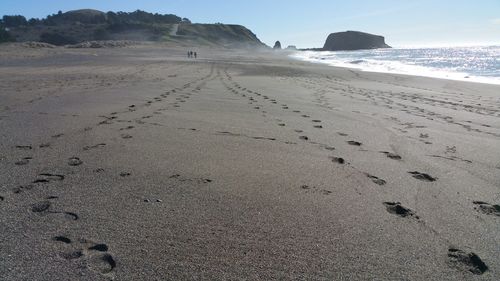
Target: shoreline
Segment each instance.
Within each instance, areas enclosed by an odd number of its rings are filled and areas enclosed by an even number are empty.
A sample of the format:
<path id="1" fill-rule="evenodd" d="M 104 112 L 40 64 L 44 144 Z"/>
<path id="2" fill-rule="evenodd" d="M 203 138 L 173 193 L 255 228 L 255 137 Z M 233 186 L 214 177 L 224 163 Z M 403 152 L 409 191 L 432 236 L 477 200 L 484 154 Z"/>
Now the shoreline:
<path id="1" fill-rule="evenodd" d="M 378 71 L 370 67 L 366 67 L 356 66 L 349 62 L 328 62 L 327 60 L 311 59 L 297 56 L 302 52 L 314 52 L 318 53 L 325 52 L 333 53 L 329 51 L 297 51 L 288 55 L 292 59 L 303 61 L 319 64 L 328 65 L 332 67 L 336 67 L 347 68 L 363 72 L 380 73 L 394 74 L 412 76 L 424 77 L 456 81 L 496 85 L 500 85 L 500 77 L 477 76 L 465 73 L 453 72 L 446 72 L 438 74 L 444 70 L 433 69 L 428 67 L 417 65 L 404 65 L 410 67 L 421 67 L 423 71 L 429 71 L 434 72 L 437 74 L 420 75 L 412 73 L 406 73 L 402 70 L 388 71 L 390 70 L 380 70 Z M 446 75 L 458 75 L 455 77 L 446 77 Z M 397 61 L 385 61 L 392 63 L 399 62 Z M 463 75 L 465 77 L 457 77 Z"/>

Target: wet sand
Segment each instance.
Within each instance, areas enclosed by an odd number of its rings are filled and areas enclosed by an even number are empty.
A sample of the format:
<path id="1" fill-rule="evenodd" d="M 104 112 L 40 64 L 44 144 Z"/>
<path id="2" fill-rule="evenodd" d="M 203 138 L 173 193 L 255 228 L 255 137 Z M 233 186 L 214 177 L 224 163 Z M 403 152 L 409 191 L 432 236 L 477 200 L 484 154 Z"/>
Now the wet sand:
<path id="1" fill-rule="evenodd" d="M 276 53 L 199 49 L 197 60 L 185 58 L 186 49 L 146 45 L 112 49 L 29 49 L 4 46 L 0 48 L 0 271 L 1 280 L 275 280 L 499 280 L 500 272 L 500 86 L 397 75 L 371 73 L 300 62 Z"/>

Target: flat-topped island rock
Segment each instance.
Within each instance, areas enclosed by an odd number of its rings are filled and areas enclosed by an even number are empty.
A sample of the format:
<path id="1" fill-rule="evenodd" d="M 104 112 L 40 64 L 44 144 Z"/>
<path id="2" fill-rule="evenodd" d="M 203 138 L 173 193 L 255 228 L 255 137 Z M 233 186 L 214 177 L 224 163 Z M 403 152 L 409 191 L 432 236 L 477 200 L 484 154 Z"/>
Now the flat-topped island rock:
<path id="1" fill-rule="evenodd" d="M 356 50 L 370 49 L 387 48 L 392 48 L 385 43 L 385 39 L 383 36 L 375 35 L 367 33 L 355 31 L 347 31 L 343 32 L 331 33 L 328 37 L 324 45 L 323 50 L 326 51 Z"/>

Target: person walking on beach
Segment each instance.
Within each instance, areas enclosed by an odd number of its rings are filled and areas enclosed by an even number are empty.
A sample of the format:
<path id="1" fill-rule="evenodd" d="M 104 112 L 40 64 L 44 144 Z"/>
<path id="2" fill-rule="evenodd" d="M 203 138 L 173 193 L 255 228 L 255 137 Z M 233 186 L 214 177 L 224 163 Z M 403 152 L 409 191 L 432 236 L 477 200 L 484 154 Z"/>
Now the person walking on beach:
<path id="1" fill-rule="evenodd" d="M 197 53 L 195 51 L 194 53 L 194 57 L 196 60 L 197 56 Z"/>
<path id="2" fill-rule="evenodd" d="M 187 53 L 188 58 L 191 58 L 191 52 L 189 50 Z"/>

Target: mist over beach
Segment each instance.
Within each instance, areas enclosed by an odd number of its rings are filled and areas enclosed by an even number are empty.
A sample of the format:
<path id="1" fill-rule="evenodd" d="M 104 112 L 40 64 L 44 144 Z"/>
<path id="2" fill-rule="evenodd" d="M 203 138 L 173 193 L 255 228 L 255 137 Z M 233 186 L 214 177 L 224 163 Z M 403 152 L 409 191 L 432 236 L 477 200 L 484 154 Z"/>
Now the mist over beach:
<path id="1" fill-rule="evenodd" d="M 64 1 L 4 0 L 0 6 L 0 111 L 0 280 L 433 280 L 500 280 L 500 53 L 499 1 L 398 1 L 394 0 L 362 1 L 167 1 Z"/>

